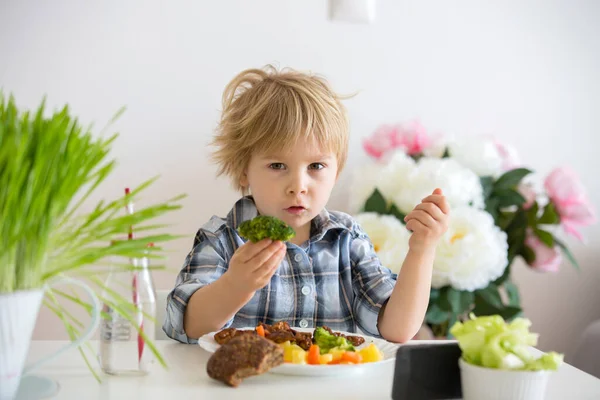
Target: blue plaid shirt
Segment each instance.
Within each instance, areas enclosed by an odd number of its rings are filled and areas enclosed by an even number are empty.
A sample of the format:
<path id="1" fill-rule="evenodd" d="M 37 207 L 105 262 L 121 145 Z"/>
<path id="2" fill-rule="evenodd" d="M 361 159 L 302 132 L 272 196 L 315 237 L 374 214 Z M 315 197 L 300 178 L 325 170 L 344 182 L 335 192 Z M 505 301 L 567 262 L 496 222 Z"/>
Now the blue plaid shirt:
<path id="1" fill-rule="evenodd" d="M 396 281 L 396 274 L 382 266 L 367 235 L 348 214 L 324 210 L 312 221 L 310 239 L 301 246 L 287 242 L 287 254 L 267 286 L 257 291 L 249 302 L 223 327 L 255 327 L 260 321 L 270 324 L 280 321 L 286 321 L 293 327 L 314 327 L 326 325 L 335 330 L 356 332 L 358 328 L 369 335 L 378 336 L 377 318 L 382 306 L 390 296 Z M 196 339 L 189 338 L 184 331 L 183 322 L 187 303 L 195 291 L 219 279 L 227 270 L 229 262 L 236 249 L 246 241 L 239 236 L 236 229 L 242 222 L 256 217 L 259 213 L 251 197 L 244 197 L 238 201 L 225 220 L 215 216 L 199 230 L 195 238 L 193 248 L 177 278 L 175 288 L 168 294 L 166 316 L 162 329 L 168 336 L 183 343 L 197 343 Z"/>

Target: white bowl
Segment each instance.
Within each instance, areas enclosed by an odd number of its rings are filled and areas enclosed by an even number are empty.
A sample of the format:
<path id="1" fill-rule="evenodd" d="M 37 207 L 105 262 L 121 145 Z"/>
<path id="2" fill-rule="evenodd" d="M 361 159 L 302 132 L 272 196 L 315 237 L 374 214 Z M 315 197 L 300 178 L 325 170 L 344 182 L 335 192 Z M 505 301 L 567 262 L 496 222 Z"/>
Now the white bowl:
<path id="1" fill-rule="evenodd" d="M 486 368 L 469 364 L 461 358 L 459 360 L 463 398 L 465 400 L 543 400 L 550 375 L 553 371 L 515 371 Z"/>

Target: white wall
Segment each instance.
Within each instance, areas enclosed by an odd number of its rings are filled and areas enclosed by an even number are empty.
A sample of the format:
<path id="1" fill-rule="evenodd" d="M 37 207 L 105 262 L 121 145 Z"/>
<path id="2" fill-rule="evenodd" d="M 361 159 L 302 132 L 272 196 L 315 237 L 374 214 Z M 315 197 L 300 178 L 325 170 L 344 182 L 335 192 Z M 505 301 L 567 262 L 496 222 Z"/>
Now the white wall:
<path id="1" fill-rule="evenodd" d="M 543 175 L 557 165 L 569 164 L 579 171 L 596 206 L 600 203 L 600 181 L 595 176 L 600 166 L 597 154 L 600 120 L 600 1 L 455 1 L 377 0 L 377 19 L 371 26 L 328 22 L 326 0 L 189 1 L 87 2 L 57 0 L 50 2 L 0 1 L 0 87 L 15 94 L 20 104 L 34 107 L 45 93 L 53 107 L 68 102 L 83 121 L 102 126 L 122 104 L 129 108 L 116 127 L 123 133 L 113 149 L 121 167 L 103 189 L 102 197 L 119 196 L 125 186 L 132 186 L 157 173 L 163 176 L 145 199 L 152 202 L 182 192 L 188 193 L 184 210 L 172 218 L 174 230 L 188 237 L 171 245 L 170 271 L 155 275 L 160 288 L 169 288 L 199 226 L 213 214 L 224 215 L 237 197 L 225 179 L 214 179 L 215 168 L 208 163 L 207 143 L 217 121 L 222 87 L 240 70 L 269 63 L 316 71 L 328 77 L 338 92 L 361 92 L 347 103 L 350 112 L 352 136 L 349 164 L 329 205 L 344 211 L 347 179 L 365 156 L 359 142 L 379 125 L 418 118 L 435 132 L 462 134 L 493 134 L 517 147 L 525 161 Z M 569 241 L 583 268 L 579 274 L 565 264 L 558 275 L 538 275 L 520 266 L 514 269 L 523 292 L 525 310 L 541 335 L 541 348 L 570 352 L 581 329 L 592 320 L 600 317 L 600 271 L 598 267 L 600 225 L 586 230 L 588 246 Z M 43 311 L 35 333 L 36 338 L 64 338 L 60 324 Z"/>

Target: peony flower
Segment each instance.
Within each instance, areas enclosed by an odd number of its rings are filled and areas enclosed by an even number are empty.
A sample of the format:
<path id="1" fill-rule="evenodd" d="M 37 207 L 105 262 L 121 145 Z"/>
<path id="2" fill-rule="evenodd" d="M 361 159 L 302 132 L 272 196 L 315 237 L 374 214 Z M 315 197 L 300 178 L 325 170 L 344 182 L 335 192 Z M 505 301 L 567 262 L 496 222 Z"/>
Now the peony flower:
<path id="1" fill-rule="evenodd" d="M 527 210 L 531 208 L 536 200 L 537 196 L 536 192 L 532 184 L 528 183 L 521 183 L 518 187 L 518 192 L 525 198 L 525 202 L 523 205 L 523 209 Z"/>
<path id="2" fill-rule="evenodd" d="M 395 273 L 399 273 L 407 253 L 410 233 L 398 219 L 390 215 L 380 215 L 376 213 L 361 213 L 354 218 L 370 238 L 375 251 L 383 266 L 388 268 Z"/>
<path id="3" fill-rule="evenodd" d="M 404 126 L 400 125 L 392 126 L 384 125 L 377 129 L 372 136 L 364 140 L 363 147 L 367 153 L 377 160 L 385 160 L 388 155 L 399 149 L 410 155 L 421 154 L 425 148 L 429 146 L 431 141 L 424 127 L 416 121 Z"/>
<path id="4" fill-rule="evenodd" d="M 362 211 L 366 201 L 373 193 L 375 189 L 379 190 L 386 200 L 390 201 L 396 192 L 408 185 L 408 181 L 416 165 L 414 160 L 401 151 L 396 151 L 387 164 L 373 163 L 367 163 L 363 166 L 359 167 L 355 170 L 353 181 L 350 191 L 349 207 L 351 213 L 356 213 Z"/>
<path id="5" fill-rule="evenodd" d="M 521 166 L 519 159 L 518 154 L 515 148 L 509 145 L 501 143 L 501 142 L 494 140 L 494 143 L 499 154 L 503 161 L 502 166 L 502 170 L 505 171 L 515 169 Z"/>
<path id="6" fill-rule="evenodd" d="M 490 213 L 470 207 L 460 207 L 452 210 L 452 215 L 449 221 L 449 229 L 441 238 L 436 250 L 432 281 L 432 287 L 437 288 L 449 285 L 458 290 L 465 290 L 472 291 L 487 287 L 490 282 L 500 277 L 503 273 L 508 264 L 508 253 L 507 235 L 496 226 Z"/>
<path id="7" fill-rule="evenodd" d="M 576 173 L 571 169 L 567 167 L 562 167 L 552 171 L 545 180 L 544 185 L 550 199 L 554 204 L 559 215 L 561 223 L 566 232 L 575 236 L 580 240 L 584 240 L 578 229 L 579 227 L 590 225 L 596 222 L 596 216 L 593 207 L 588 198 L 585 190 Z"/>
<path id="8" fill-rule="evenodd" d="M 448 147 L 449 153 L 451 157 L 464 166 L 474 171 L 479 176 L 499 176 L 503 170 L 504 160 L 497 147 L 493 141 L 478 137 L 462 137 L 451 142 Z"/>
<path id="9" fill-rule="evenodd" d="M 452 208 L 461 206 L 470 205 L 476 208 L 484 208 L 483 190 L 478 176 L 472 171 L 464 167 L 451 158 L 440 159 L 436 158 L 421 158 L 408 178 L 396 176 L 397 181 L 403 183 L 398 185 L 390 192 L 395 192 L 391 198 L 398 208 L 405 214 L 409 213 L 425 197 L 431 194 L 435 188 L 441 188 L 449 203 Z"/>
<path id="10" fill-rule="evenodd" d="M 528 231 L 524 243 L 535 253 L 535 260 L 528 264 L 535 270 L 543 272 L 558 272 L 560 266 L 562 261 L 562 255 L 557 245 L 551 248 L 545 244 L 536 236 L 530 231 Z"/>

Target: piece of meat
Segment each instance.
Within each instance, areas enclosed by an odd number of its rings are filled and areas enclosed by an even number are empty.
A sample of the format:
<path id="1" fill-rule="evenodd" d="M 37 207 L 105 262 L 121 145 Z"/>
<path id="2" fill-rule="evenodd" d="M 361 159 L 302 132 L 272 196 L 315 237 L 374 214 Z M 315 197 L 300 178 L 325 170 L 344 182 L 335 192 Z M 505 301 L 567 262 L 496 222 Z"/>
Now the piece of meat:
<path id="1" fill-rule="evenodd" d="M 266 334 L 266 339 L 270 340 L 276 343 L 284 343 L 288 341 L 292 343 L 294 343 L 296 339 L 293 333 L 288 331 L 274 331 L 269 334 Z"/>
<path id="2" fill-rule="evenodd" d="M 279 365 L 283 364 L 284 360 L 282 347 L 258 335 L 236 335 L 225 344 L 215 351 L 209 359 L 206 367 L 207 373 L 210 377 L 233 387 L 237 387 L 243 379 L 247 377 L 261 374 Z"/>
<path id="3" fill-rule="evenodd" d="M 312 333 L 308 332 L 298 332 L 296 331 L 294 335 L 295 341 L 298 346 L 305 350 L 309 350 L 310 346 L 313 344 Z"/>
<path id="4" fill-rule="evenodd" d="M 291 331 L 290 325 L 287 322 L 283 321 L 279 321 L 272 325 L 272 331 Z"/>
<path id="5" fill-rule="evenodd" d="M 341 335 L 342 336 L 346 338 L 352 345 L 356 347 L 359 346 L 365 342 L 365 340 L 363 337 L 359 336 Z"/>
<path id="6" fill-rule="evenodd" d="M 353 346 L 359 346 L 365 342 L 364 338 L 360 336 L 348 335 L 341 334 L 340 332 L 336 332 L 332 331 L 329 327 L 325 326 L 321 327 L 333 335 L 338 337 L 342 337 L 347 339 Z"/>
<path id="7" fill-rule="evenodd" d="M 227 328 L 218 332 L 214 335 L 214 339 L 218 344 L 223 345 L 230 341 L 234 337 L 242 335 L 251 334 L 256 334 L 255 330 L 239 330 L 235 328 Z"/>
<path id="8" fill-rule="evenodd" d="M 226 328 L 216 333 L 214 336 L 215 341 L 219 344 L 222 345 L 226 343 L 232 338 L 234 337 L 238 329 L 234 328 Z"/>

